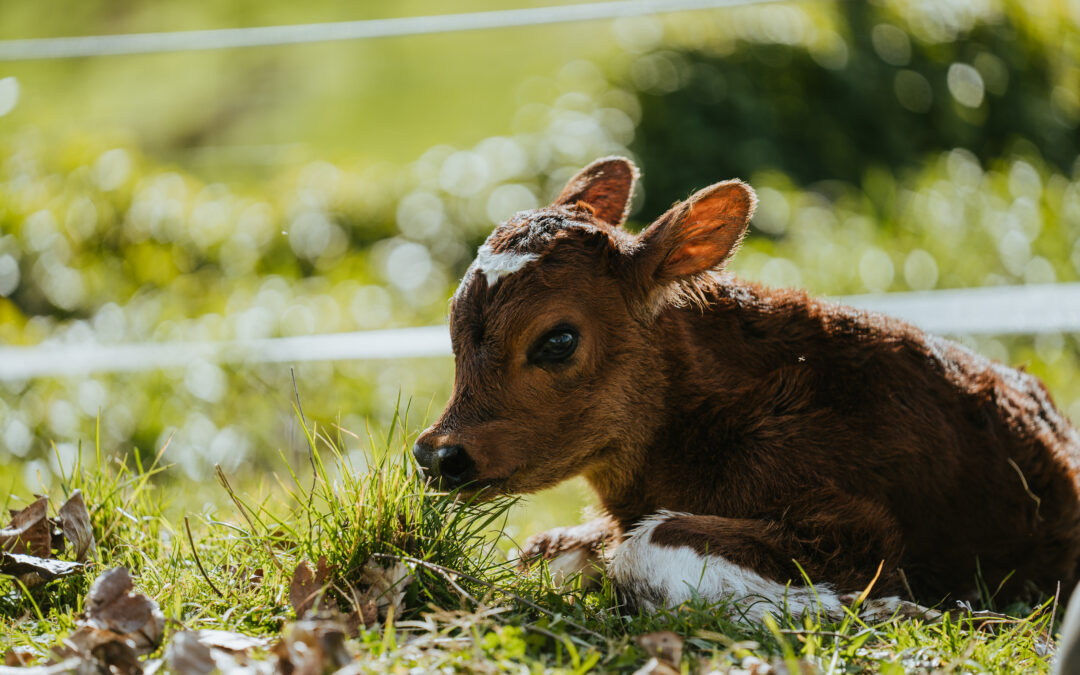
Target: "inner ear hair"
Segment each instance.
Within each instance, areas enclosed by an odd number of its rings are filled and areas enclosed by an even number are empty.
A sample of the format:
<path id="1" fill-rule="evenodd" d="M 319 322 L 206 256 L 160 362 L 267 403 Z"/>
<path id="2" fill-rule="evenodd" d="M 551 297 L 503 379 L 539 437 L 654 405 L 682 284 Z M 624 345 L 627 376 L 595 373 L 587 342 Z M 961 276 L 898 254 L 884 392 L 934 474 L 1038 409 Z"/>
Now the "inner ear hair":
<path id="1" fill-rule="evenodd" d="M 580 200 L 575 203 L 574 207 L 589 214 L 591 216 L 596 216 L 596 210 L 593 206 L 586 202 Z"/>
<path id="2" fill-rule="evenodd" d="M 750 186 L 737 179 L 715 184 L 697 192 L 685 201 L 675 206 L 639 235 L 639 255 L 648 268 L 654 284 L 663 286 L 675 282 L 688 281 L 705 272 L 721 269 L 736 251 L 745 233 L 757 203 L 756 195 Z"/>
<path id="3" fill-rule="evenodd" d="M 620 226 L 626 219 L 632 194 L 638 175 L 637 167 L 625 157 L 609 157 L 597 160 L 578 172 L 566 185 L 553 203 L 554 205 L 575 208 L 585 207 L 590 210 L 593 217 L 602 222 L 615 227 Z"/>

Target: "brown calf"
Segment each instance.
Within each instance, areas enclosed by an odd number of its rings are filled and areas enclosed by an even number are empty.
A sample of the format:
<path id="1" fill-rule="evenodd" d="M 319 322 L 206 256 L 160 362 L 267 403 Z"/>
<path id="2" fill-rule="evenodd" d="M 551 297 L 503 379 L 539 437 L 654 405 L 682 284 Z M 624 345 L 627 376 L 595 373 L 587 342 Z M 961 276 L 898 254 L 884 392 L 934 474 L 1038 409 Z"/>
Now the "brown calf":
<path id="1" fill-rule="evenodd" d="M 913 593 L 922 603 L 973 595 L 978 574 L 1004 598 L 1074 586 L 1080 552 L 1080 438 L 1038 380 L 894 319 L 810 298 L 800 290 L 772 290 L 718 273 L 740 242 L 755 207 L 754 191 L 740 181 L 718 182 L 675 206 L 637 236 L 622 228 L 637 169 L 626 159 L 598 160 L 578 174 L 550 207 L 518 214 L 492 232 L 453 298 L 450 323 L 457 368 L 453 396 L 439 421 L 423 433 L 413 450 L 421 467 L 444 485 L 526 494 L 583 474 L 596 491 L 607 518 L 535 537 L 525 554 L 553 558 L 562 553 L 598 552 L 607 542 L 610 574 L 631 606 L 674 606 L 696 593 L 708 599 L 755 597 L 799 611 L 815 603 L 813 591 L 802 586 L 801 565 L 826 612 L 840 612 L 840 595 L 865 589 L 883 563 L 873 596 Z"/>

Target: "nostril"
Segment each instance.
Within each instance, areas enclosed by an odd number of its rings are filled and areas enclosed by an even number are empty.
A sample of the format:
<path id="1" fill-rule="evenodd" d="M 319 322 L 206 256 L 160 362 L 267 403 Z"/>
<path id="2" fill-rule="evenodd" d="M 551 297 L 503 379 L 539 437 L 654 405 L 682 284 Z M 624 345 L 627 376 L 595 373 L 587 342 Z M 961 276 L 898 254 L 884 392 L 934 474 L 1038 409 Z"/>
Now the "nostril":
<path id="1" fill-rule="evenodd" d="M 417 442 L 413 447 L 412 451 L 417 463 L 424 472 L 430 474 L 433 470 L 437 476 L 438 464 L 435 460 L 435 453 L 431 447 Z"/>
<path id="2" fill-rule="evenodd" d="M 464 482 L 475 465 L 462 446 L 447 446 L 434 451 L 437 457 L 438 473 L 442 476 L 454 482 Z"/>

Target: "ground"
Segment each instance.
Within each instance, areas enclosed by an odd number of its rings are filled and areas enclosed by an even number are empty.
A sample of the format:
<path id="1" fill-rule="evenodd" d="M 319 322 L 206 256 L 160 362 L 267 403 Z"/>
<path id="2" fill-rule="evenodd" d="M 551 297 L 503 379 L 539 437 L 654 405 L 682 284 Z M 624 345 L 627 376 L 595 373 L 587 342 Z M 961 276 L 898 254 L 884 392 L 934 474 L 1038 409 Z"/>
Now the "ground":
<path id="1" fill-rule="evenodd" d="M 625 614 L 606 579 L 598 589 L 556 588 L 545 569 L 521 575 L 506 558 L 508 521 L 516 517 L 514 500 L 464 501 L 424 491 L 404 453 L 409 433 L 365 438 L 371 462 L 362 468 L 340 452 L 342 431 L 308 425 L 312 451 L 305 466 L 288 466 L 262 483 L 220 473 L 214 490 L 222 500 L 200 506 L 181 487 L 161 482 L 160 454 L 140 467 L 108 460 L 98 452 L 94 465 L 70 467 L 51 503 L 56 507 L 77 490 L 84 496 L 97 544 L 95 558 L 84 571 L 29 589 L 12 576 L 0 576 L 0 650 L 9 662 L 44 662 L 63 639 L 99 619 L 102 605 L 90 583 L 107 569 L 129 569 L 135 594 L 155 601 L 166 619 L 163 630 L 141 663 L 187 673 L 184 649 L 200 649 L 218 665 L 250 662 L 270 673 L 288 659 L 317 658 L 314 672 L 334 670 L 348 660 L 349 672 L 455 671 L 512 672 L 693 672 L 1046 672 L 1054 646 L 1050 628 L 1062 614 L 1052 597 L 1038 607 L 994 607 L 990 588 L 981 611 L 952 609 L 939 620 L 892 620 L 870 626 L 853 615 L 838 623 L 813 615 L 794 617 L 781 610 L 761 623 L 741 622 L 732 607 L 694 603 L 657 614 Z M 220 634 L 190 632 L 215 628 L 257 638 L 231 652 L 220 646 Z M 307 652 L 301 642 L 327 633 L 340 637 L 333 650 Z M 30 500 L 14 493 L 5 499 L 16 510 Z M 297 608 L 309 618 L 298 623 Z"/>

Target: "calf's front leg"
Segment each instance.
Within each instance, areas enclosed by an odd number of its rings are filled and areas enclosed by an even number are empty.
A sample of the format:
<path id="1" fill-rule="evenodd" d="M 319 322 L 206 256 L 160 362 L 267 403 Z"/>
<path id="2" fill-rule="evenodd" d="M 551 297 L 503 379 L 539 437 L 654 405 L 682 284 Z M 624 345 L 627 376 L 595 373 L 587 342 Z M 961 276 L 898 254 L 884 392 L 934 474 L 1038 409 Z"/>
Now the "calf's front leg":
<path id="1" fill-rule="evenodd" d="M 586 583 L 591 583 L 598 576 L 591 573 L 602 567 L 604 558 L 616 545 L 621 533 L 614 519 L 604 516 L 576 526 L 560 527 L 540 533 L 529 538 L 519 553 L 520 564 L 523 568 L 545 560 L 553 579 L 559 584 L 578 574 L 582 575 Z"/>
<path id="2" fill-rule="evenodd" d="M 872 579 L 878 563 L 867 570 L 847 569 L 843 554 L 837 556 L 832 553 L 848 550 L 846 537 L 821 536 L 809 540 L 775 522 L 661 512 L 642 521 L 615 550 L 607 569 L 624 603 L 631 609 L 652 610 L 675 607 L 697 596 L 711 603 L 727 599 L 733 602 L 732 613 L 755 621 L 784 607 L 794 616 L 818 611 L 834 620 L 840 620 L 858 592 Z M 880 597 L 863 605 L 863 619 L 871 621 L 884 620 L 895 614 L 924 614 L 927 610 L 893 597 Z M 895 555 L 887 547 L 863 541 L 868 558 Z M 793 560 L 798 560 L 814 584 L 811 588 L 806 584 Z M 879 580 L 886 587 L 889 581 Z"/>

